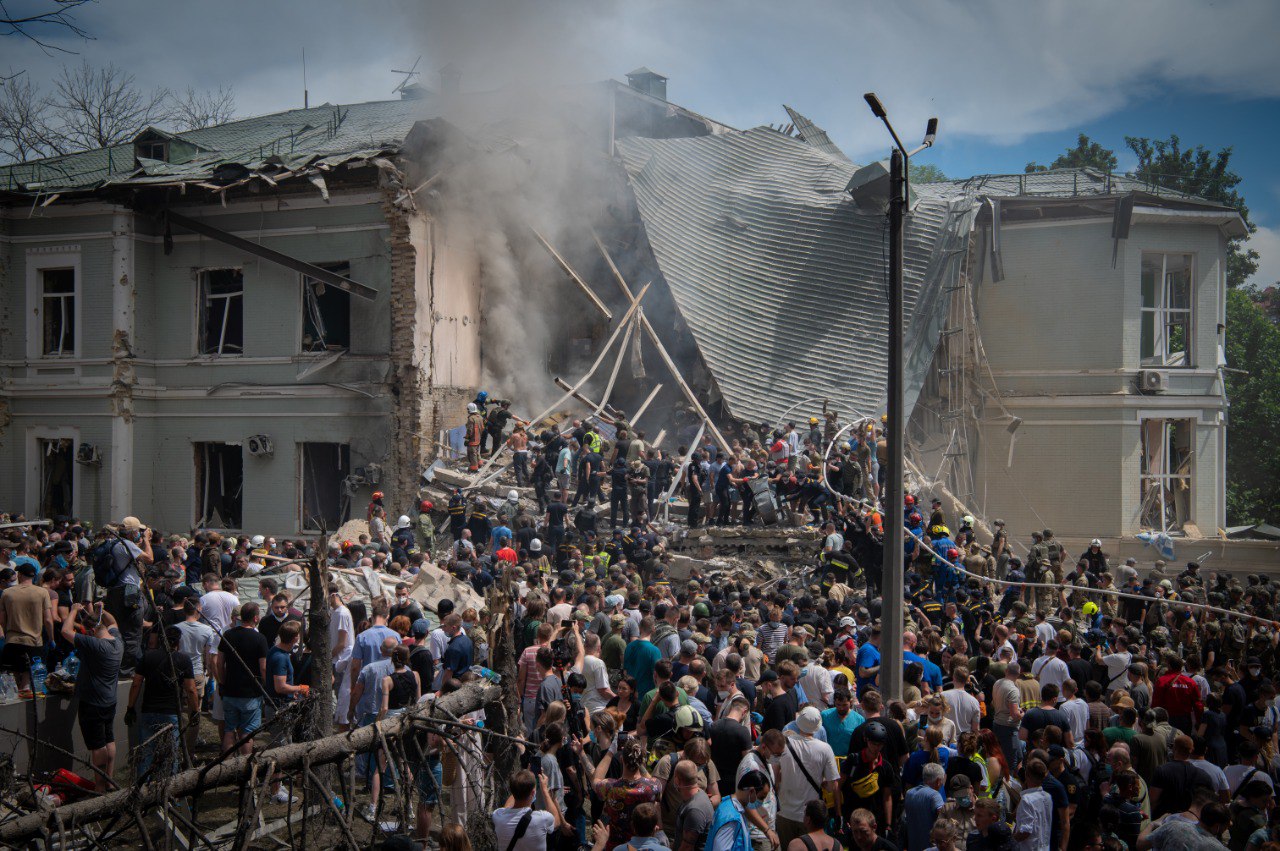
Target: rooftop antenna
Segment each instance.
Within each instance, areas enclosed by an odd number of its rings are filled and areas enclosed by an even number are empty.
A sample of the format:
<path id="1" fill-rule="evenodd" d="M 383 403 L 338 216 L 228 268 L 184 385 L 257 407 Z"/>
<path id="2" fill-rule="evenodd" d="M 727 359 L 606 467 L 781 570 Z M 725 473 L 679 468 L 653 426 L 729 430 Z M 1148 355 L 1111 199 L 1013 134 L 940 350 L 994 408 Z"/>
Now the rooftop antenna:
<path id="1" fill-rule="evenodd" d="M 304 109 L 309 108 L 309 93 L 307 87 L 306 69 L 305 50 L 305 45 L 302 49 L 302 71 L 304 87 Z"/>
<path id="2" fill-rule="evenodd" d="M 399 94 L 412 82 L 414 78 L 421 74 L 416 70 L 423 56 L 419 55 L 411 68 L 407 71 L 391 69 L 392 74 L 401 74 L 405 76 L 393 90 L 391 94 Z"/>

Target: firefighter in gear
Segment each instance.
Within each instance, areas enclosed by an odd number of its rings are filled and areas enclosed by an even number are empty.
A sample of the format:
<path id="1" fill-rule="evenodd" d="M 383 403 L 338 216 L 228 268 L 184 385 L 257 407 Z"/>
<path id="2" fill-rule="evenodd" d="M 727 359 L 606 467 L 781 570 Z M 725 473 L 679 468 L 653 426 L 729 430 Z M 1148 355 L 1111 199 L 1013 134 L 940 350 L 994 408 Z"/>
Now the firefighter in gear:
<path id="1" fill-rule="evenodd" d="M 418 549 L 430 558 L 433 554 L 435 542 L 435 525 L 430 513 L 433 508 L 433 503 L 427 499 L 420 502 L 419 510 L 414 527 L 415 538 Z"/>
<path id="2" fill-rule="evenodd" d="M 468 413 L 465 430 L 465 441 L 468 463 L 470 472 L 478 472 L 480 463 L 480 450 L 485 427 L 485 421 L 475 402 L 468 403 Z"/>
<path id="3" fill-rule="evenodd" d="M 460 489 L 455 489 L 453 494 L 450 498 L 447 508 L 449 517 L 450 533 L 454 543 L 461 539 L 462 534 L 467 522 L 467 511 L 466 498 Z"/>

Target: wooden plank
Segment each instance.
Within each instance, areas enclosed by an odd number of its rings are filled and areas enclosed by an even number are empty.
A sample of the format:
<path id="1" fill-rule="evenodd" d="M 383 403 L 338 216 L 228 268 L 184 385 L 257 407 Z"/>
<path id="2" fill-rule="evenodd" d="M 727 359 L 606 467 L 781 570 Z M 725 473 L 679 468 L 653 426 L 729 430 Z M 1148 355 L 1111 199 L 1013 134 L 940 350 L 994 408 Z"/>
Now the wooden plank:
<path id="1" fill-rule="evenodd" d="M 630 420 L 633 428 L 635 428 L 636 423 L 645 412 L 656 397 L 663 385 L 659 383 L 654 386 L 645 400 L 640 406 Z"/>
<path id="2" fill-rule="evenodd" d="M 606 319 L 612 320 L 613 316 L 609 309 L 586 283 L 534 226 L 530 224 L 530 229 L 538 240 L 562 269 L 583 291 Z"/>

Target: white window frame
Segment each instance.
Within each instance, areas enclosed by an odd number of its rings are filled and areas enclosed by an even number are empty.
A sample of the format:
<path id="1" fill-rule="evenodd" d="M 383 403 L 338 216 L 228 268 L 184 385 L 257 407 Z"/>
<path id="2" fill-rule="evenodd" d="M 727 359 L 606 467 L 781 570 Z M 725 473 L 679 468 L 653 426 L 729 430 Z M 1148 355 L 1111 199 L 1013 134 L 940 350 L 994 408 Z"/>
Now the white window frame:
<path id="1" fill-rule="evenodd" d="M 1187 252 L 1143 252 L 1139 272 L 1140 277 L 1148 259 L 1160 258 L 1160 272 L 1155 288 L 1156 304 L 1148 306 L 1144 302 L 1141 306 L 1142 318 L 1139 331 L 1139 352 L 1140 362 L 1143 367 L 1149 367 L 1181 369 L 1194 367 L 1195 285 L 1195 254 Z M 1168 268 L 1168 259 L 1175 256 L 1187 258 L 1187 308 L 1171 307 L 1172 274 Z M 1184 349 L 1180 362 L 1170 360 L 1173 353 L 1168 352 L 1169 329 L 1177 316 L 1185 317 Z M 1143 358 L 1141 353 L 1142 333 L 1148 315 L 1153 316 L 1153 355 L 1149 358 Z"/>
<path id="2" fill-rule="evenodd" d="M 196 357 L 210 359 L 242 356 L 246 337 L 244 325 L 245 309 L 244 271 L 242 267 L 232 266 L 213 266 L 197 269 L 195 277 L 195 329 L 193 337 Z M 223 321 L 221 337 L 216 351 L 204 352 L 203 348 L 204 320 L 206 316 L 206 300 L 217 299 L 222 301 Z M 241 274 L 241 288 L 239 293 L 228 294 L 206 295 L 204 287 L 207 273 L 234 269 Z M 230 301 L 233 297 L 241 299 L 241 314 L 242 318 L 241 333 L 241 352 L 224 352 L 226 325 L 230 310 Z M 208 310 L 216 309 L 213 305 Z"/>
<path id="3" fill-rule="evenodd" d="M 76 427 L 57 427 L 35 426 L 26 429 L 25 513 L 27 517 L 37 518 L 40 506 L 41 473 L 42 461 L 40 446 L 41 440 L 55 440 L 68 439 L 72 441 L 72 510 L 73 516 L 81 516 L 82 473 L 83 465 L 74 461 L 79 449 L 81 431 Z"/>
<path id="4" fill-rule="evenodd" d="M 1139 420 L 1140 436 L 1139 442 L 1140 454 L 1139 520 L 1145 524 L 1146 517 L 1145 502 L 1150 486 L 1159 487 L 1158 500 L 1162 522 L 1170 514 L 1165 494 L 1173 493 L 1176 482 L 1185 482 L 1187 495 L 1187 514 L 1182 523 L 1194 522 L 1194 506 L 1198 415 L 1193 412 L 1169 411 L 1159 415 L 1141 416 Z M 1189 432 L 1190 463 L 1185 473 L 1176 472 L 1171 465 L 1168 449 L 1171 438 L 1170 430 L 1180 423 L 1185 424 Z M 1147 457 L 1145 436 L 1148 426 L 1152 422 L 1161 422 L 1161 437 L 1160 468 L 1154 471 L 1147 469 Z M 1182 526 L 1173 525 L 1159 530 L 1164 532 L 1181 530 Z"/>
<path id="5" fill-rule="evenodd" d="M 80 359 L 82 350 L 83 323 L 81 319 L 83 298 L 80 246 L 60 246 L 28 250 L 26 258 L 27 276 L 27 356 L 32 360 L 56 362 Z M 71 294 L 74 326 L 73 333 L 73 349 L 59 354 L 45 354 L 43 348 L 45 308 L 44 271 L 58 269 L 72 269 L 74 277 L 74 286 Z"/>

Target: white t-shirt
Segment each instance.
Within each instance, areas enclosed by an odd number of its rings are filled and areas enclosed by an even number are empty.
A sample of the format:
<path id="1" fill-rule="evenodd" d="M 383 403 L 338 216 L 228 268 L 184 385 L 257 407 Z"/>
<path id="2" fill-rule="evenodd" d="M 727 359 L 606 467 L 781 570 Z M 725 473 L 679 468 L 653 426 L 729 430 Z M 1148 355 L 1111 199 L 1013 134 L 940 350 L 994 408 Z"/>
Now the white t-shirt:
<path id="1" fill-rule="evenodd" d="M 599 656 L 587 655 L 583 659 L 583 668 L 582 673 L 586 682 L 586 688 L 582 697 L 583 706 L 589 712 L 594 713 L 606 707 L 608 699 L 600 694 L 600 689 L 609 687 L 608 673 L 604 662 Z"/>
<path id="2" fill-rule="evenodd" d="M 954 722 L 959 733 L 970 732 L 980 725 L 981 709 L 978 700 L 963 689 L 952 688 L 944 691 L 943 696 L 947 701 L 949 708 L 947 715 Z"/>
<path id="3" fill-rule="evenodd" d="M 563 602 L 550 607 L 547 611 L 546 621 L 552 625 L 557 626 L 572 617 L 573 609 L 570 604 Z"/>
<path id="4" fill-rule="evenodd" d="M 329 639 L 335 668 L 339 666 L 345 667 L 351 658 L 354 644 L 355 634 L 353 619 L 349 610 L 346 606 L 340 606 L 330 611 Z M 345 647 L 339 649 L 335 646 L 342 631 L 346 632 Z"/>
<path id="5" fill-rule="evenodd" d="M 179 651 L 188 657 L 192 662 L 194 675 L 197 679 L 205 674 L 204 662 L 206 654 L 212 655 L 217 650 L 218 642 L 218 637 L 211 626 L 199 621 L 184 621 L 176 624 L 182 635 L 179 645 Z"/>
<path id="6" fill-rule="evenodd" d="M 1249 778 L 1251 782 L 1255 780 L 1262 780 L 1274 789 L 1274 783 L 1266 770 L 1256 770 L 1252 766 L 1237 765 L 1229 766 L 1223 770 L 1224 775 L 1228 782 L 1230 794 L 1234 797 L 1244 778 L 1252 774 Z"/>
<path id="7" fill-rule="evenodd" d="M 492 815 L 498 847 L 504 850 L 510 846 L 520 821 L 526 813 L 532 813 L 529 825 L 525 833 L 515 844 L 513 851 L 545 851 L 547 844 L 547 837 L 555 830 L 555 819 L 549 811 L 533 810 L 527 806 L 514 808 L 501 808 L 494 811 Z"/>
<path id="8" fill-rule="evenodd" d="M 826 782 L 838 780 L 839 776 L 833 751 L 829 744 L 799 734 L 786 734 L 788 747 L 782 753 L 780 779 L 778 785 L 778 816 L 795 821 L 803 821 L 805 803 L 820 798 L 822 793 L 813 787 L 797 763 L 797 758 L 802 762 L 810 777 L 820 786 Z"/>
<path id="9" fill-rule="evenodd" d="M 1132 654 L 1124 652 L 1103 656 L 1102 660 L 1107 669 L 1108 682 L 1103 684 L 1104 694 L 1114 690 L 1128 687 L 1128 681 L 1124 675 L 1132 661 Z"/>
<path id="10" fill-rule="evenodd" d="M 832 672 L 816 662 L 810 662 L 806 668 L 805 673 L 800 682 L 809 703 L 821 711 L 831 708 L 834 694 L 834 684 Z"/>
<path id="11" fill-rule="evenodd" d="M 228 592 L 220 590 L 216 590 L 204 594 L 201 599 L 202 613 L 214 630 L 220 635 L 231 626 L 234 609 L 239 605 L 238 597 Z"/>
<path id="12" fill-rule="evenodd" d="M 1020 851 L 1049 851 L 1050 846 L 1052 815 L 1052 797 L 1040 787 L 1024 791 L 1016 812 L 1015 839 L 1015 847 Z M 1017 834 L 1031 832 L 1028 837 L 1016 841 Z"/>
<path id="13" fill-rule="evenodd" d="M 1046 621 L 1041 621 L 1035 625 L 1035 634 L 1037 638 L 1046 643 L 1051 640 L 1055 639 L 1057 635 L 1056 629 Z"/>
<path id="14" fill-rule="evenodd" d="M 749 771 L 756 770 L 764 773 L 770 778 L 769 795 L 760 808 L 759 812 L 770 829 L 775 829 L 778 809 L 778 802 L 776 794 L 776 787 L 773 781 L 774 775 L 771 767 L 762 760 L 757 751 L 753 750 L 744 755 L 740 762 L 734 780 L 734 789 L 737 782 Z M 766 841 L 767 837 L 752 823 L 748 822 L 749 832 L 753 840 Z"/>
<path id="15" fill-rule="evenodd" d="M 1065 662 L 1055 656 L 1042 656 L 1033 663 L 1032 670 L 1033 675 L 1037 678 L 1042 689 L 1045 685 L 1052 684 L 1060 689 L 1063 683 L 1071 677 Z"/>

